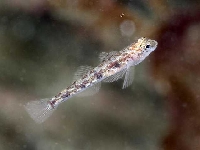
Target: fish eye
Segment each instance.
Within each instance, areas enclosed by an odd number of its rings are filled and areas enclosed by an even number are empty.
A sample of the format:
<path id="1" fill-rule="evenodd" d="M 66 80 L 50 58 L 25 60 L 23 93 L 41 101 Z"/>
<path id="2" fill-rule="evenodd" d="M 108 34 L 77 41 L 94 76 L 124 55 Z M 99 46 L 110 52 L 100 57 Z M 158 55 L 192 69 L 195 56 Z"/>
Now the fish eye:
<path id="1" fill-rule="evenodd" d="M 150 48 L 150 45 L 146 45 L 146 48 Z"/>

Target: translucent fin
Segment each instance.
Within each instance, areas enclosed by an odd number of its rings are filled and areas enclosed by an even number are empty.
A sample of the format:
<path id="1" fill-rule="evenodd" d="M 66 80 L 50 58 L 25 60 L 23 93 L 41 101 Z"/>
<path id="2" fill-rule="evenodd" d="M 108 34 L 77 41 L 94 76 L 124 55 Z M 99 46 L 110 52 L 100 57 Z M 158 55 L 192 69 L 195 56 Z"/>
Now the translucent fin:
<path id="1" fill-rule="evenodd" d="M 122 78 L 124 74 L 126 71 L 126 69 L 125 69 L 121 70 L 121 71 L 116 73 L 116 74 L 110 76 L 104 79 L 103 82 L 112 82 L 116 81 L 121 78 Z"/>
<path id="2" fill-rule="evenodd" d="M 94 95 L 94 94 L 98 93 L 99 89 L 100 91 L 101 83 L 100 82 L 88 88 L 82 92 L 77 94 L 77 97 L 81 97 Z"/>
<path id="3" fill-rule="evenodd" d="M 77 70 L 74 75 L 73 81 L 75 81 L 81 78 L 83 75 L 89 73 L 87 72 L 93 69 L 91 66 L 80 66 Z"/>
<path id="4" fill-rule="evenodd" d="M 122 89 L 124 89 L 131 85 L 134 79 L 134 73 L 135 67 L 131 67 L 127 69 L 124 80 Z"/>
<path id="5" fill-rule="evenodd" d="M 25 107 L 26 110 L 34 121 L 37 123 L 41 123 L 45 121 L 53 112 L 55 110 L 49 102 L 49 100 L 52 100 L 50 99 L 41 99 L 43 100 L 33 101 L 32 101 L 26 104 Z"/>
<path id="6" fill-rule="evenodd" d="M 102 62 L 110 58 L 110 57 L 119 53 L 118 51 L 112 51 L 108 53 L 104 52 L 101 52 L 99 55 L 100 62 Z"/>
<path id="7" fill-rule="evenodd" d="M 101 86 L 101 83 L 100 82 L 88 88 L 82 92 L 77 94 L 76 96 L 79 97 L 90 96 L 95 94 L 98 93 L 99 90 Z M 82 76 L 86 74 L 91 70 L 94 68 L 90 66 L 80 66 L 77 70 L 74 75 L 74 81 L 78 80 L 78 79 L 82 78 Z"/>

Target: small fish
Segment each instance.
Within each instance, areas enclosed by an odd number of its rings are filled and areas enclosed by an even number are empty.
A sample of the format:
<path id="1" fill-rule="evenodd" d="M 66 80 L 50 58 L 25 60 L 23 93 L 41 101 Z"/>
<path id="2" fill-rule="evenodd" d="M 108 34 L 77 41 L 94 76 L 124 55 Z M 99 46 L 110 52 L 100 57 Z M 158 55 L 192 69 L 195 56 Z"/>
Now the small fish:
<path id="1" fill-rule="evenodd" d="M 79 96 L 92 95 L 98 92 L 100 88 L 102 82 L 112 82 L 116 81 L 124 76 L 123 89 L 127 87 L 132 84 L 133 80 L 134 70 L 134 66 L 138 64 L 144 60 L 150 53 L 156 49 L 158 43 L 154 40 L 151 40 L 143 37 L 138 39 L 135 43 L 133 43 L 127 47 L 120 51 L 113 51 L 109 53 L 103 52 L 99 54 L 100 63 L 97 67 L 93 68 L 89 66 L 81 66 L 75 74 L 74 78 L 74 82 L 68 87 L 62 91 L 52 98 L 49 98 L 36 101 L 32 101 L 26 104 L 25 107 L 26 111 L 28 112 L 32 119 L 36 121 L 37 123 L 41 123 L 45 121 L 53 112 L 57 107 L 60 104 L 70 98 L 76 95 Z"/>

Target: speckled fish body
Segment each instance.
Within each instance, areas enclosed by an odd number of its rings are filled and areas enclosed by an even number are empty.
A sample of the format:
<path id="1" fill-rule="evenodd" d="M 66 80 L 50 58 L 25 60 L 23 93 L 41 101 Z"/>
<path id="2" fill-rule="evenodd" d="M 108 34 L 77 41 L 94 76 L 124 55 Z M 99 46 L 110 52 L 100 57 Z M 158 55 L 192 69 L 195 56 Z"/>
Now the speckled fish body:
<path id="1" fill-rule="evenodd" d="M 28 112 L 35 121 L 39 123 L 43 122 L 49 115 L 52 110 L 56 108 L 59 104 L 65 101 L 73 96 L 85 91 L 90 88 L 95 87 L 91 90 L 95 93 L 99 91 L 101 81 L 108 82 L 112 82 L 116 81 L 124 76 L 125 76 L 123 85 L 123 89 L 127 87 L 132 84 L 133 78 L 132 73 L 134 69 L 133 65 L 134 66 L 138 64 L 144 60 L 151 52 L 155 50 L 157 46 L 157 42 L 154 40 L 152 40 L 142 37 L 135 42 L 124 49 L 118 52 L 114 51 L 109 53 L 102 52 L 99 57 L 101 63 L 97 67 L 93 68 L 86 66 L 81 66 L 77 73 L 79 78 L 74 81 L 71 85 L 59 93 L 54 97 L 50 99 L 40 100 L 44 106 L 47 105 L 44 109 L 44 112 L 36 113 L 36 108 L 35 104 L 28 103 L 25 107 Z M 37 100 L 33 102 L 38 102 Z M 43 114 L 41 117 L 41 113 Z"/>

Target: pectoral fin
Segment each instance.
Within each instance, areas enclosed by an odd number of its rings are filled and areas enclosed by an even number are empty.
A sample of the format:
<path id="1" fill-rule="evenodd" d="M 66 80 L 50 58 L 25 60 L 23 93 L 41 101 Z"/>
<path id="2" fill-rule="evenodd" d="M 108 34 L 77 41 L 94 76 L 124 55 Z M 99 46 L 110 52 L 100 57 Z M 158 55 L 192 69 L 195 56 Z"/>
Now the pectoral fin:
<path id="1" fill-rule="evenodd" d="M 124 89 L 131 85 L 134 79 L 134 77 L 135 67 L 132 66 L 128 68 L 125 74 L 125 76 L 123 84 L 122 89 Z"/>

